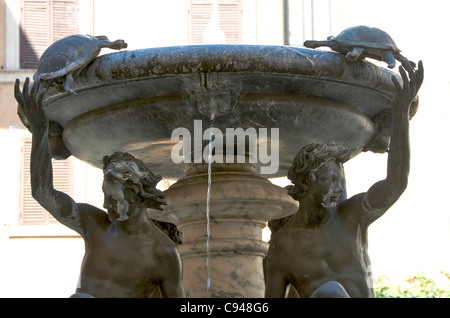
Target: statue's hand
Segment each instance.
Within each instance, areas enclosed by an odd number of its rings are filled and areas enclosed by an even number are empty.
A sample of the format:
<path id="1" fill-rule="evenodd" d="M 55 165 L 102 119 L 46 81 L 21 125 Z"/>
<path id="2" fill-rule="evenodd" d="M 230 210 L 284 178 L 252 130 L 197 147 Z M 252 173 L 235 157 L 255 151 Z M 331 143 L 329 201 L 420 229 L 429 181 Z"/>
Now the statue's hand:
<path id="1" fill-rule="evenodd" d="M 392 111 L 409 115 L 409 108 L 412 102 L 416 96 L 422 84 L 424 76 L 424 72 L 423 65 L 422 61 L 419 61 L 417 70 L 414 70 L 410 63 L 403 63 L 399 68 L 400 73 L 403 81 L 403 85 L 402 87 L 396 77 L 392 76 L 392 80 L 396 88 L 396 94 L 392 102 Z M 406 73 L 407 70 L 408 76 Z"/>
<path id="2" fill-rule="evenodd" d="M 35 82 L 32 87 L 29 93 L 29 78 L 25 79 L 22 93 L 20 90 L 20 83 L 19 79 L 16 79 L 15 86 L 15 97 L 18 103 L 18 109 L 17 113 L 22 122 L 32 133 L 38 130 L 43 130 L 47 129 L 49 122 L 42 105 L 43 97 L 46 90 L 39 85 L 39 84 Z"/>

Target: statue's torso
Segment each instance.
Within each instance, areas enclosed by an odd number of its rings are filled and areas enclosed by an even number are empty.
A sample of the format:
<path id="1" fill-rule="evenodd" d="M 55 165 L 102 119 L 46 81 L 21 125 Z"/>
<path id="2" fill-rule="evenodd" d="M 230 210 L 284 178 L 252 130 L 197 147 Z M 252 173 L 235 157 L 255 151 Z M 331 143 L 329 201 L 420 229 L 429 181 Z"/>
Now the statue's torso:
<path id="1" fill-rule="evenodd" d="M 89 233 L 86 239 L 86 251 L 81 270 L 80 282 L 77 291 L 92 294 L 97 297 L 148 297 L 158 285 L 161 278 L 161 268 L 163 258 L 160 254 L 173 248 L 171 242 L 167 243 L 163 233 L 157 233 L 158 229 L 151 229 L 149 233 L 137 235 L 129 235 L 100 228 Z"/>
<path id="2" fill-rule="evenodd" d="M 293 226 L 291 222 L 278 231 L 271 242 L 271 250 L 277 252 L 272 257 L 279 259 L 280 266 L 288 279 L 294 286 L 302 297 L 309 297 L 311 293 L 323 284 L 329 281 L 336 281 L 342 284 L 351 297 L 369 297 L 371 284 L 367 277 L 367 257 L 360 228 L 350 228 L 343 225 L 338 215 L 334 215 L 327 223 L 313 228 Z"/>

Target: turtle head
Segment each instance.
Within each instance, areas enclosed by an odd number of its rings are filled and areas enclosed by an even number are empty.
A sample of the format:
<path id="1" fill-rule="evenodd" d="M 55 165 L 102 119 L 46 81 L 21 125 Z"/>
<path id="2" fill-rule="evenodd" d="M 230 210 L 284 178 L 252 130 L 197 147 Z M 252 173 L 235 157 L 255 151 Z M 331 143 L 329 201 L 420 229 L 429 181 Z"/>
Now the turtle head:
<path id="1" fill-rule="evenodd" d="M 101 48 L 102 47 L 106 47 L 111 49 L 118 50 L 129 47 L 128 46 L 128 44 L 123 40 L 117 40 L 112 42 L 110 41 L 109 40 L 107 36 L 95 36 L 98 40 Z"/>
<path id="2" fill-rule="evenodd" d="M 396 62 L 394 54 L 390 51 L 386 51 L 383 57 L 382 56 L 382 60 L 388 64 L 388 68 L 392 69 L 393 68 L 396 66 Z"/>
<path id="3" fill-rule="evenodd" d="M 129 47 L 128 46 L 128 44 L 123 40 L 117 40 L 113 42 L 112 42 L 110 46 L 108 46 L 112 49 L 119 50 L 125 48 Z"/>

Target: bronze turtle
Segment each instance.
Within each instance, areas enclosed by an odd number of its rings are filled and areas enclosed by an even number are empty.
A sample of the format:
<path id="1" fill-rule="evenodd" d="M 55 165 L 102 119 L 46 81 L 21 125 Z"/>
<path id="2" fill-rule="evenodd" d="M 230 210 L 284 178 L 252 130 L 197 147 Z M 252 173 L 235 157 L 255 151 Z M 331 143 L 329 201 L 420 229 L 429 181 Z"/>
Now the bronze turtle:
<path id="1" fill-rule="evenodd" d="M 101 49 L 105 47 L 117 50 L 128 47 L 126 43 L 122 40 L 117 40 L 113 42 L 109 41 L 106 36 L 96 36 L 76 34 L 60 39 L 49 46 L 40 58 L 37 71 L 33 76 L 34 81 L 45 81 L 50 84 L 62 81 L 66 91 L 76 94 L 72 89 L 73 77 L 77 74 L 90 62 L 97 57 Z"/>
<path id="2" fill-rule="evenodd" d="M 403 63 L 410 63 L 413 68 L 415 64 L 407 59 L 400 53 L 401 51 L 390 36 L 384 31 L 374 27 L 362 26 L 356 26 L 354 27 L 350 27 L 344 30 L 338 36 L 329 36 L 326 41 L 321 41 L 309 40 L 304 42 L 304 46 L 310 48 L 315 48 L 323 46 L 331 47 L 331 49 L 344 55 L 348 61 L 356 61 L 367 57 L 376 59 L 387 63 L 389 68 L 394 68 L 396 64 L 396 59 Z"/>

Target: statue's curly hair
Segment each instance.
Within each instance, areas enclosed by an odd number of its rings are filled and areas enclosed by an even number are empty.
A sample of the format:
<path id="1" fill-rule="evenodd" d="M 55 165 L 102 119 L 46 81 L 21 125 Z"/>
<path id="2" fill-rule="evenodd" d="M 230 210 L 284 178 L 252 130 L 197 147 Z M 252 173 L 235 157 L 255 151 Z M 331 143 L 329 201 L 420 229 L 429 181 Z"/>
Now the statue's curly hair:
<path id="1" fill-rule="evenodd" d="M 316 180 L 315 172 L 326 162 L 332 160 L 342 164 L 350 159 L 350 150 L 349 150 L 342 146 L 327 144 L 320 144 L 312 143 L 305 146 L 298 152 L 294 158 L 292 166 L 288 169 L 287 178 L 294 184 L 286 187 L 289 195 L 297 201 L 306 195 L 310 183 Z"/>
<path id="2" fill-rule="evenodd" d="M 156 186 L 162 178 L 158 175 L 154 175 L 145 165 L 142 161 L 127 153 L 120 152 L 116 152 L 110 156 L 104 156 L 103 161 L 104 176 L 110 175 L 125 182 L 126 186 L 131 189 L 138 195 L 148 208 L 152 208 L 162 210 L 161 205 L 168 205 L 164 199 L 165 196 L 163 192 L 157 189 Z"/>

